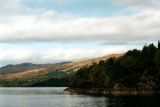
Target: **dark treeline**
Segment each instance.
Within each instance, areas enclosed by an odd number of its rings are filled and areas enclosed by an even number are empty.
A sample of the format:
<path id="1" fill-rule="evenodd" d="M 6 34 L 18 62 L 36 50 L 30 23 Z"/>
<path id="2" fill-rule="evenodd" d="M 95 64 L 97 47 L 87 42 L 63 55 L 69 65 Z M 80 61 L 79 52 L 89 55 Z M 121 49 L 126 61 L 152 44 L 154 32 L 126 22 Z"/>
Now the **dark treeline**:
<path id="1" fill-rule="evenodd" d="M 159 90 L 160 88 L 160 40 L 158 43 L 158 47 L 157 47 L 152 44 L 148 45 L 149 46 L 144 46 L 142 50 L 138 50 L 136 49 L 128 51 L 126 54 L 121 57 L 117 59 L 113 57 L 109 59 L 106 61 L 101 61 L 97 64 L 95 63 L 90 67 L 81 69 L 77 71 L 77 73 L 70 78 L 70 87 L 90 88 L 96 87 L 97 88 L 103 88 L 112 89 L 116 88 L 121 90 L 125 88 L 129 89 L 144 90 Z"/>
<path id="2" fill-rule="evenodd" d="M 59 71 L 51 71 L 50 73 L 36 77 L 26 78 L 22 79 L 6 80 L 0 80 L 0 86 L 7 87 L 67 87 L 69 83 L 69 75 L 67 73 Z"/>

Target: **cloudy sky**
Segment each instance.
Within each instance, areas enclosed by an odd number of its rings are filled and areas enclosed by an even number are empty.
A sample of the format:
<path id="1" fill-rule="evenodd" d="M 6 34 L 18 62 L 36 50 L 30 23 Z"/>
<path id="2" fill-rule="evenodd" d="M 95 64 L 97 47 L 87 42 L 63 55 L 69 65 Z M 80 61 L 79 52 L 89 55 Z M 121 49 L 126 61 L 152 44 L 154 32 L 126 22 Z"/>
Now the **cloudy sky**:
<path id="1" fill-rule="evenodd" d="M 154 43 L 156 44 L 157 40 L 160 39 L 160 0 L 0 0 L 0 66 L 3 66 L 7 64 L 15 64 L 24 62 L 41 63 L 54 63 L 64 61 L 72 61 L 93 58 L 113 53 L 122 53 L 129 49 L 137 48 L 140 49 L 145 44 Z"/>

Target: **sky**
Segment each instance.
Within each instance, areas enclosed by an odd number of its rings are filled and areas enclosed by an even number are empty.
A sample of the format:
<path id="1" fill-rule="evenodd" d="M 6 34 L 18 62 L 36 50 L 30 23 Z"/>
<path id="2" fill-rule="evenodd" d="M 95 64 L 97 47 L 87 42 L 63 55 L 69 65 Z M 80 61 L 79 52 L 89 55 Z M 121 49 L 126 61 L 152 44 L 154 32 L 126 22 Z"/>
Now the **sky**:
<path id="1" fill-rule="evenodd" d="M 39 64 L 44 63 L 55 63 L 65 61 L 72 61 L 83 60 L 102 56 L 114 53 L 123 53 L 130 49 L 142 49 L 143 45 L 151 43 L 157 44 L 157 42 L 160 38 L 160 0 L 0 0 L 0 67 L 9 64 L 17 64 L 27 62 L 35 63 Z"/>

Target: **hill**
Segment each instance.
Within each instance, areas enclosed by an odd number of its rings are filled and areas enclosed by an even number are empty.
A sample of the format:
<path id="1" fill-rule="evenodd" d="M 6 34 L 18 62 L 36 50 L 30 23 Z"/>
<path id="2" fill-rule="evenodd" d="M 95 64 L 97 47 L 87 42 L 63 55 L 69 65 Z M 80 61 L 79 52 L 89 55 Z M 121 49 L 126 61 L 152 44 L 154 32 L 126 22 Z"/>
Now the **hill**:
<path id="1" fill-rule="evenodd" d="M 0 68 L 0 74 L 5 74 L 18 73 L 30 70 L 36 69 L 49 67 L 58 66 L 69 63 L 71 62 L 60 62 L 62 63 L 48 64 L 39 64 L 25 63 L 13 65 L 12 64 L 4 66 Z"/>
<path id="2" fill-rule="evenodd" d="M 117 58 L 115 57 L 109 58 L 108 60 L 102 61 L 89 67 L 87 67 L 80 69 L 73 75 L 72 75 L 69 88 L 65 90 L 80 93 L 94 94 L 113 95 L 136 95 L 151 94 L 155 94 L 159 93 L 160 89 L 160 42 L 158 42 L 158 48 L 151 44 L 148 46 L 144 46 L 142 50 L 136 50 L 138 49 L 131 50 L 126 53 L 122 56 Z"/>
<path id="3" fill-rule="evenodd" d="M 98 63 L 103 60 L 106 60 L 113 56 L 116 57 L 122 56 L 122 54 L 113 54 L 111 55 L 107 55 L 103 57 L 92 59 L 84 61 L 68 63 L 60 63 L 63 65 L 55 66 L 46 66 L 48 67 L 43 66 L 42 68 L 38 68 L 34 69 L 26 70 L 18 72 L 2 74 L 0 76 L 0 85 L 3 86 L 34 86 L 38 86 L 34 84 L 41 84 L 41 86 L 46 86 L 46 85 L 50 79 L 60 79 L 57 81 L 62 81 L 66 84 L 65 85 L 65 87 L 67 83 L 66 82 L 69 79 L 70 75 L 71 75 L 78 70 L 83 68 L 92 66 L 93 64 Z M 59 77 L 59 73 L 60 75 L 62 71 L 64 74 L 64 75 Z M 49 86 L 54 86 L 55 80 L 54 82 L 53 80 L 52 85 L 50 84 Z M 54 75 L 56 72 L 56 76 Z M 68 83 L 69 85 L 69 80 Z M 66 80 L 65 82 L 64 81 L 65 80 Z"/>
<path id="4" fill-rule="evenodd" d="M 109 55 L 108 55 L 101 57 L 87 60 L 75 62 L 62 65 L 63 66 L 58 66 L 54 68 L 55 70 L 67 72 L 75 72 L 79 70 L 79 69 L 86 68 L 87 66 L 87 68 L 91 66 L 100 62 L 101 61 L 105 61 L 109 59 L 111 57 L 116 57 L 116 58 L 121 56 L 124 54 L 111 54 Z"/>

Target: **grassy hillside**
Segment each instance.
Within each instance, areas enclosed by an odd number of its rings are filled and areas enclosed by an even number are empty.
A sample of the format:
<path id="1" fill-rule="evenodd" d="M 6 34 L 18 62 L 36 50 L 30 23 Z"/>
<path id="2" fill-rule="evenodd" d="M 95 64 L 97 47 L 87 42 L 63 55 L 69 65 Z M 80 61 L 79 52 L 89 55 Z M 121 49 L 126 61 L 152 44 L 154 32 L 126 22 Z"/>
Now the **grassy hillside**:
<path id="1" fill-rule="evenodd" d="M 5 71 L 5 73 L 0 74 L 0 86 L 9 87 L 25 87 L 42 86 L 46 87 L 55 86 L 68 86 L 70 76 L 74 74 L 77 70 L 87 67 L 89 67 L 96 63 L 99 63 L 100 61 L 104 61 L 110 58 L 111 57 L 118 57 L 123 55 L 121 54 L 115 54 L 111 55 L 108 55 L 103 57 L 82 61 L 71 63 L 60 63 L 56 65 L 42 66 L 41 65 L 40 69 L 38 64 L 38 68 L 30 69 L 34 67 L 30 67 L 29 65 L 33 66 L 33 64 L 27 63 L 16 65 L 12 65 L 12 67 L 7 67 L 6 65 L 3 69 L 7 70 L 8 69 L 9 69 L 9 73 L 8 71 Z M 29 70 L 23 69 L 25 68 L 24 65 L 26 65 L 26 67 L 29 67 Z M 23 71 L 19 71 L 15 72 L 15 68 L 17 71 L 17 69 L 20 70 L 20 69 Z M 13 67 L 13 71 L 12 69 Z"/>
<path id="2" fill-rule="evenodd" d="M 16 73 L 23 72 L 29 70 L 43 68 L 49 67 L 58 66 L 69 63 L 71 62 L 62 62 L 62 63 L 48 64 L 39 64 L 25 63 L 13 65 L 12 64 L 4 66 L 0 68 L 0 74 L 5 74 Z"/>
<path id="3" fill-rule="evenodd" d="M 4 74 L 17 73 L 26 71 L 36 69 L 50 67 L 63 65 L 71 62 L 60 62 L 62 63 L 48 64 L 39 64 L 25 63 L 13 65 L 12 64 L 4 66 L 0 68 L 0 74 Z"/>

